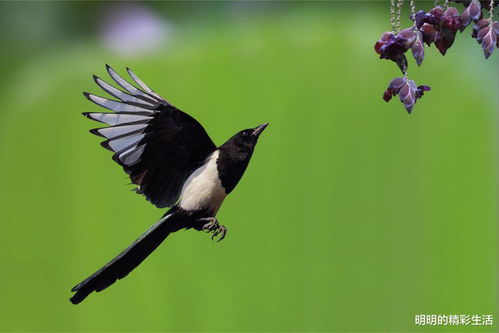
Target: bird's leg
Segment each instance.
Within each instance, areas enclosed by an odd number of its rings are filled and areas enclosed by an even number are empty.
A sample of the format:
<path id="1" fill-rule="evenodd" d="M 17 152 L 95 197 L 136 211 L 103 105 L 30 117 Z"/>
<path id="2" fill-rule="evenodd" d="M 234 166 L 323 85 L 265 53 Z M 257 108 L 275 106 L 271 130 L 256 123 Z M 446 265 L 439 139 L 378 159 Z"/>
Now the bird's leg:
<path id="1" fill-rule="evenodd" d="M 196 219 L 197 224 L 198 223 L 202 223 L 202 228 L 198 229 L 198 228 L 195 229 L 200 230 L 209 233 L 213 233 L 212 238 L 213 241 L 218 235 L 218 242 L 224 239 L 227 232 L 227 228 L 224 226 L 219 224 L 219 223 L 216 217 L 205 217 L 207 218 L 202 218 Z"/>

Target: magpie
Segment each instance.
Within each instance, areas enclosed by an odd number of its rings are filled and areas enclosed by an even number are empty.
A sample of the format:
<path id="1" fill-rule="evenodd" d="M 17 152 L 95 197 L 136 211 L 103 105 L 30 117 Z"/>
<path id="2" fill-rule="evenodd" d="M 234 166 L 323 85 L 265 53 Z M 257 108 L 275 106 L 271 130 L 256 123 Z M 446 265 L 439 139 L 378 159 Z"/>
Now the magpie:
<path id="1" fill-rule="evenodd" d="M 259 137 L 269 123 L 238 132 L 220 146 L 216 146 L 200 123 L 168 102 L 151 89 L 127 67 L 127 71 L 135 85 L 126 80 L 114 71 L 110 66 L 106 65 L 107 71 L 120 89 L 107 83 L 95 75 L 93 77 L 98 86 L 116 99 L 110 99 L 84 92 L 84 96 L 94 103 L 113 112 L 87 112 L 82 114 L 88 118 L 110 126 L 93 129 L 89 132 L 106 139 L 101 145 L 114 153 L 112 158 L 123 168 L 133 184 L 138 186 L 133 189 L 159 208 L 170 208 L 161 219 L 137 239 L 127 248 L 103 267 L 70 290 L 75 293 L 69 300 L 74 304 L 78 304 L 94 291 L 100 292 L 113 284 L 116 280 L 124 278 L 151 254 L 164 240 L 169 234 L 182 229 L 193 229 L 210 233 L 219 241 L 225 238 L 227 228 L 218 222 L 216 215 L 227 195 L 231 193 L 245 172 Z"/>

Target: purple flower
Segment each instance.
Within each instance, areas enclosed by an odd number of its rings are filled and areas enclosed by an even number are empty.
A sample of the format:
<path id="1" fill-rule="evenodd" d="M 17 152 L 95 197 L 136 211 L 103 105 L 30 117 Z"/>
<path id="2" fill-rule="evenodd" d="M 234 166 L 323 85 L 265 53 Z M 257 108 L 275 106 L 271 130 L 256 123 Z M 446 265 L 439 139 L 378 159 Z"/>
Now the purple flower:
<path id="1" fill-rule="evenodd" d="M 421 26 L 420 31 L 422 34 L 422 38 L 423 42 L 427 44 L 429 46 L 434 42 L 436 31 L 432 25 L 428 23 L 425 23 Z"/>
<path id="2" fill-rule="evenodd" d="M 481 5 L 479 1 L 475 0 L 472 0 L 463 12 L 460 18 L 460 19 L 462 26 L 460 30 L 463 31 L 471 22 L 472 21 L 476 22 L 480 19 L 482 15 L 481 10 Z"/>
<path id="3" fill-rule="evenodd" d="M 419 10 L 419 11 L 414 14 L 414 15 L 410 17 L 415 23 L 417 28 L 420 29 L 423 25 L 423 24 L 427 23 L 428 18 L 430 14 L 427 13 L 423 10 Z"/>
<path id="4" fill-rule="evenodd" d="M 494 29 L 492 22 L 489 22 L 489 24 L 481 29 L 479 31 L 476 38 L 478 42 L 482 44 L 482 48 L 486 59 L 488 59 L 494 50 L 495 47 L 498 42 L 498 36 L 496 32 L 497 29 Z"/>
<path id="5" fill-rule="evenodd" d="M 410 49 L 416 40 L 416 34 L 412 28 L 408 28 L 401 31 L 396 35 L 390 32 L 385 32 L 377 42 L 374 46 L 376 53 L 380 54 L 380 59 L 389 59 L 397 63 L 402 72 L 405 73 L 407 69 L 407 60 L 405 54 L 406 51 Z"/>
<path id="6" fill-rule="evenodd" d="M 417 28 L 420 29 L 424 24 L 428 24 L 436 27 L 440 27 L 444 15 L 444 11 L 441 6 L 436 6 L 427 13 L 423 10 L 420 10 L 410 17 L 414 21 Z"/>
<path id="7" fill-rule="evenodd" d="M 459 14 L 458 10 L 454 7 L 449 7 L 444 13 L 442 19 L 441 24 L 439 29 L 435 26 L 435 30 L 440 30 L 435 34 L 435 44 L 443 56 L 445 55 L 448 49 L 453 45 L 457 31 L 461 29 L 462 25 Z"/>
<path id="8" fill-rule="evenodd" d="M 461 29 L 462 25 L 460 17 L 459 12 L 455 7 L 448 7 L 448 8 L 445 12 L 443 17 L 442 26 L 443 28 L 455 31 Z"/>
<path id="9" fill-rule="evenodd" d="M 428 23 L 434 26 L 436 30 L 439 30 L 441 25 L 444 18 L 444 14 L 445 12 L 442 7 L 438 6 L 435 7 L 429 11 L 429 14 L 427 19 L 425 23 Z"/>
<path id="10" fill-rule="evenodd" d="M 417 102 L 417 100 L 423 96 L 425 91 L 431 90 L 430 86 L 417 86 L 413 80 L 410 80 L 406 77 L 400 77 L 392 80 L 383 95 L 383 99 L 388 103 L 394 96 L 398 95 L 401 101 L 409 114 L 411 113 L 415 103 Z"/>
<path id="11" fill-rule="evenodd" d="M 439 31 L 437 31 L 435 35 L 435 39 L 434 42 L 437 48 L 443 56 L 444 55 L 445 55 L 448 49 L 453 45 L 455 38 L 456 33 L 448 32 L 447 34 L 443 32 Z"/>
<path id="12" fill-rule="evenodd" d="M 486 27 L 490 22 L 488 19 L 481 18 L 477 23 L 476 22 L 473 28 L 472 35 L 473 38 L 477 38 L 478 32 L 482 29 Z"/>
<path id="13" fill-rule="evenodd" d="M 419 31 L 418 31 L 416 39 L 411 48 L 412 52 L 413 55 L 417 63 L 420 67 L 424 59 L 424 53 L 423 34 Z"/>

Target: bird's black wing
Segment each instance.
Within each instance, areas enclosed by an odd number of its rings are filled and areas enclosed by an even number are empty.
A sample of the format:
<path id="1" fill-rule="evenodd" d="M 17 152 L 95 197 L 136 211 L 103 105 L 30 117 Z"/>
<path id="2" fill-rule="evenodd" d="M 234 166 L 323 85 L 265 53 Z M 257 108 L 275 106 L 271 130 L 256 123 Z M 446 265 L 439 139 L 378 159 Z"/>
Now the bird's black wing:
<path id="1" fill-rule="evenodd" d="M 119 89 L 94 76 L 94 80 L 102 89 L 119 100 L 109 99 L 87 93 L 83 93 L 89 100 L 114 112 L 89 112 L 83 114 L 89 118 L 111 126 L 94 129 L 90 132 L 108 139 L 101 144 L 106 148 L 114 152 L 113 160 L 122 166 L 134 184 L 138 185 L 135 191 L 145 195 L 148 200 L 158 207 L 171 207 L 177 202 L 184 182 L 191 173 L 217 148 L 199 122 L 169 103 L 152 90 L 145 84 L 127 67 L 127 70 L 132 79 L 140 88 L 131 84 L 121 77 L 111 67 L 106 66 L 111 78 L 123 89 Z"/>

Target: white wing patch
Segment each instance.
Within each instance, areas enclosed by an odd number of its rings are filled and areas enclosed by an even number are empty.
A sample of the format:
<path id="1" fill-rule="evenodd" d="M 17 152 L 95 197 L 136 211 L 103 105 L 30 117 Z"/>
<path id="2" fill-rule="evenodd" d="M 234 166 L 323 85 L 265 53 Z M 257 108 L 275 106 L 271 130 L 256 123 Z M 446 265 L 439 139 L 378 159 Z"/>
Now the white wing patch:
<path id="1" fill-rule="evenodd" d="M 160 103 L 153 103 L 148 100 L 141 99 L 128 94 L 122 91 L 107 83 L 101 79 L 97 77 L 94 78 L 96 82 L 103 90 L 125 102 L 129 102 L 133 103 L 142 104 L 148 107 L 153 109 L 157 107 Z M 147 110 L 150 111 L 152 110 Z"/>
<path id="2" fill-rule="evenodd" d="M 163 98 L 156 93 L 143 82 L 133 71 L 128 68 L 127 69 L 127 70 L 129 74 L 136 83 L 145 91 L 149 94 L 155 97 L 161 102 L 166 102 Z"/>
<path id="3" fill-rule="evenodd" d="M 92 119 L 112 126 L 117 125 L 130 123 L 142 121 L 140 122 L 146 122 L 152 119 L 152 117 L 130 114 L 103 113 L 86 113 L 86 116 Z"/>
<path id="4" fill-rule="evenodd" d="M 112 139 L 126 134 L 131 133 L 145 129 L 147 126 L 147 124 L 139 124 L 135 125 L 128 125 L 111 127 L 107 127 L 96 129 L 96 132 L 100 135 L 108 139 Z"/>
<path id="5" fill-rule="evenodd" d="M 182 209 L 194 211 L 197 210 L 210 210 L 214 216 L 215 216 L 227 195 L 222 185 L 218 175 L 217 162 L 219 151 L 217 150 L 208 157 L 204 165 L 194 171 L 189 177 L 184 184 L 181 192 L 179 205 Z"/>
<path id="6" fill-rule="evenodd" d="M 108 99 L 88 93 L 86 96 L 87 98 L 96 104 L 103 107 L 116 112 L 142 112 L 153 113 L 154 111 L 150 109 L 145 108 L 129 104 Z"/>
<path id="7" fill-rule="evenodd" d="M 132 147 L 125 151 L 119 154 L 119 160 L 124 164 L 128 166 L 131 166 L 139 162 L 141 156 L 144 150 L 145 146 L 145 144 L 142 145 L 138 147 Z"/>
<path id="8" fill-rule="evenodd" d="M 135 146 L 138 142 L 144 138 L 145 134 L 141 134 L 139 135 L 131 136 L 127 136 L 122 138 L 109 141 L 108 144 L 111 149 L 116 152 L 121 152 L 126 149 L 131 148 L 131 146 Z"/>
<path id="9" fill-rule="evenodd" d="M 118 74 L 109 66 L 106 65 L 108 72 L 110 75 L 116 82 L 119 85 L 124 89 L 130 93 L 136 96 L 142 96 L 146 98 L 151 99 L 151 97 L 147 95 L 147 94 L 133 86 L 133 85 L 129 83 Z"/>

